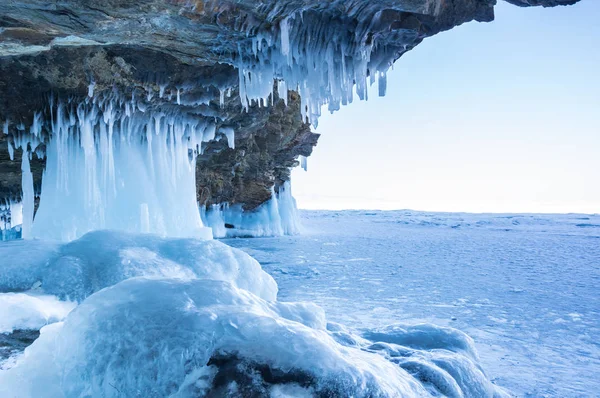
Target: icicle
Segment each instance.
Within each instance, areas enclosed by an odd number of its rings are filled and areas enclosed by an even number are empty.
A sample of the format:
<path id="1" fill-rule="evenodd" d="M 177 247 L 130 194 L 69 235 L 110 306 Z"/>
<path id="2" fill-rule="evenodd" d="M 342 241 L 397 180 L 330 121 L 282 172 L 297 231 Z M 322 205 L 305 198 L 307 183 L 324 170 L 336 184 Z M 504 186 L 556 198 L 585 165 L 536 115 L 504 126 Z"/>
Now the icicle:
<path id="1" fill-rule="evenodd" d="M 14 148 L 12 142 L 8 141 L 7 140 L 8 147 L 9 157 L 11 161 L 14 161 Z"/>
<path id="2" fill-rule="evenodd" d="M 279 188 L 277 195 L 272 187 L 271 192 L 272 198 L 253 211 L 244 211 L 240 205 L 234 205 L 230 206 L 226 203 L 219 205 L 213 205 L 203 210 L 201 214 L 204 223 L 213 229 L 213 235 L 219 238 L 243 236 L 274 236 L 298 234 L 301 230 L 300 219 L 295 200 L 292 195 L 289 181 Z M 225 228 L 225 223 L 230 226 Z"/>
<path id="3" fill-rule="evenodd" d="M 30 128 L 30 134 L 37 140 L 39 137 L 41 133 L 42 123 L 42 116 L 40 112 L 35 112 L 32 125 Z M 31 148 L 34 149 L 36 148 Z"/>
<path id="4" fill-rule="evenodd" d="M 88 86 L 88 97 L 91 98 L 94 96 L 94 92 L 96 84 L 93 80 L 92 80 Z"/>
<path id="5" fill-rule="evenodd" d="M 32 228 L 34 213 L 34 195 L 33 178 L 30 167 L 29 154 L 26 147 L 23 149 L 21 170 L 22 172 L 22 223 L 22 239 L 32 239 Z"/>
<path id="6" fill-rule="evenodd" d="M 307 171 L 307 157 L 305 156 L 300 155 L 300 160 L 301 168 L 305 171 Z"/>
<path id="7" fill-rule="evenodd" d="M 206 128 L 203 133 L 203 141 L 206 142 L 214 140 L 216 132 L 216 126 L 213 122 L 206 127 Z"/>
<path id="8" fill-rule="evenodd" d="M 234 149 L 235 149 L 234 130 L 233 128 L 229 127 L 221 127 L 219 131 L 221 133 L 225 135 L 226 136 L 229 148 Z"/>
<path id="9" fill-rule="evenodd" d="M 280 23 L 281 48 L 281 52 L 284 56 L 288 56 L 290 52 L 290 40 L 289 23 L 288 18 L 284 18 Z"/>
<path id="10" fill-rule="evenodd" d="M 278 97 L 283 100 L 286 106 L 288 105 L 288 91 L 287 84 L 282 80 L 278 80 L 277 84 L 278 92 Z"/>
<path id="11" fill-rule="evenodd" d="M 337 20 L 330 18 L 321 19 L 317 14 L 306 11 L 300 11 L 280 20 L 278 26 L 269 31 L 261 31 L 251 38 L 248 46 L 238 46 L 238 59 L 240 98 L 243 108 L 248 111 L 249 105 L 256 103 L 262 106 L 268 103 L 268 97 L 273 88 L 274 80 L 278 81 L 278 95 L 285 100 L 286 96 L 283 92 L 288 87 L 298 90 L 301 98 L 302 118 L 317 126 L 323 104 L 327 105 L 330 112 L 339 110 L 340 106 L 352 102 L 354 89 L 361 99 L 368 100 L 368 88 L 378 78 L 380 82 L 380 94 L 385 94 L 385 72 L 402 51 L 404 43 L 379 47 L 371 29 L 374 23 L 381 24 L 380 15 L 372 8 L 367 6 L 356 11 L 355 17 L 359 23 L 353 33 L 343 28 Z"/>
<path id="12" fill-rule="evenodd" d="M 380 72 L 379 75 L 378 82 L 379 92 L 379 96 L 382 97 L 386 95 L 387 87 L 387 79 L 386 72 Z"/>
<path id="13" fill-rule="evenodd" d="M 22 202 L 18 202 L 11 200 L 9 205 L 10 217 L 10 228 L 14 228 L 23 224 L 23 207 Z"/>

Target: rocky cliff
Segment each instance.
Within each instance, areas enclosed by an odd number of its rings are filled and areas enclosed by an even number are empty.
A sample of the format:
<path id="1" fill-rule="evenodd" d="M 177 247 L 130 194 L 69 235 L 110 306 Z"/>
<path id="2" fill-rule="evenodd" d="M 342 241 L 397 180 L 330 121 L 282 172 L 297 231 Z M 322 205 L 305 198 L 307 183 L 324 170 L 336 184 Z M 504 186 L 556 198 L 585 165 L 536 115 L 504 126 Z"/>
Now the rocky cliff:
<path id="1" fill-rule="evenodd" d="M 9 149 L 18 137 L 29 134 L 36 114 L 41 117 L 40 142 L 32 161 L 34 183 L 39 190 L 44 162 L 44 146 L 50 138 L 53 107 L 57 102 L 76 103 L 107 93 L 126 99 L 135 98 L 140 108 L 187 114 L 214 120 L 217 133 L 212 141 L 204 143 L 197 162 L 197 196 L 200 203 L 241 203 L 249 210 L 269 199 L 271 187 L 280 185 L 289 178 L 289 169 L 297 164 L 299 155 L 309 156 L 319 136 L 311 132 L 310 124 L 316 124 L 321 106 L 327 104 L 332 112 L 352 100 L 354 85 L 362 98 L 366 82 L 380 79 L 380 87 L 385 87 L 385 72 L 392 63 L 427 37 L 469 21 L 493 21 L 495 0 L 336 0 L 326 2 L 315 0 L 86 0 L 8 0 L 0 3 L 0 123 L 4 122 L 4 133 L 0 133 L 0 198 L 18 197 L 20 193 L 20 151 L 16 150 L 11 160 Z M 552 6 L 573 4 L 578 0 L 506 0 L 520 6 Z M 221 127 L 235 130 L 235 146 L 229 145 Z"/>

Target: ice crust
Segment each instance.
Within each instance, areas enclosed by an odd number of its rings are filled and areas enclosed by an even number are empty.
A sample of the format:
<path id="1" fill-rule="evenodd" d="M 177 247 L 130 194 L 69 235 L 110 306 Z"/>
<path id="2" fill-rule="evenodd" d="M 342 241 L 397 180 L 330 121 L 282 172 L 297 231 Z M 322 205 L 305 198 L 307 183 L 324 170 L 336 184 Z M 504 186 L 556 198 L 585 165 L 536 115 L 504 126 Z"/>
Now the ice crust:
<path id="1" fill-rule="evenodd" d="M 12 277 L 3 266 L 0 270 L 3 297 L 19 297 L 18 305 L 39 300 L 65 310 L 50 319 L 57 322 L 74 304 L 65 302 L 63 307 L 49 294 L 82 302 L 64 320 L 42 328 L 41 335 L 8 369 L 0 370 L 0 397 L 145 396 L 292 396 L 421 397 L 441 395 L 494 397 L 502 395 L 479 368 L 471 340 L 462 333 L 451 329 L 431 326 L 399 326 L 364 332 L 362 336 L 336 324 L 327 324 L 323 310 L 313 304 L 277 302 L 277 284 L 249 255 L 218 242 L 100 231 L 88 234 L 69 244 L 49 244 L 38 241 L 11 242 L 0 245 L 0 256 L 12 259 Z M 33 283 L 44 295 L 36 298 L 26 293 L 7 293 L 7 287 L 31 287 L 31 281 L 39 278 L 41 283 Z M 40 312 L 32 311 L 31 320 L 24 319 L 12 324 L 37 327 L 50 321 L 39 317 Z M 16 254 L 25 252 L 38 253 L 37 259 Z M 9 312 L 19 307 L 9 303 Z"/>
<path id="2" fill-rule="evenodd" d="M 280 188 L 278 194 L 272 189 L 272 198 L 253 211 L 244 211 L 241 205 L 230 206 L 226 204 L 216 205 L 203 209 L 201 214 L 204 224 L 211 227 L 215 238 L 244 237 L 259 237 L 293 235 L 300 233 L 302 229 L 296 202 L 292 195 L 291 184 L 288 180 Z"/>

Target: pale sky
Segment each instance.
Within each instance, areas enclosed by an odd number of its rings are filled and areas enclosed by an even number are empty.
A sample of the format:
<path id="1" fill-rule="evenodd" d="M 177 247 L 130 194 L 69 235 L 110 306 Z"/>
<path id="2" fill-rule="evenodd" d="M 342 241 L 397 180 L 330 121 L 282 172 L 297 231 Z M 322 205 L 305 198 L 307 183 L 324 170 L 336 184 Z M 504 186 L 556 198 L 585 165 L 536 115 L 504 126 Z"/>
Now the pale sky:
<path id="1" fill-rule="evenodd" d="M 324 111 L 316 131 L 323 135 L 308 162 L 308 173 L 298 169 L 293 172 L 292 187 L 300 208 L 335 209 L 407 209 L 439 211 L 496 212 L 600 212 L 600 22 L 600 0 L 584 0 L 575 6 L 550 9 L 535 8 L 523 9 L 500 2 L 496 9 L 496 21 L 489 23 L 469 23 L 428 39 L 400 59 L 388 75 L 388 95 L 379 99 L 374 89 L 368 102 L 357 101 L 332 115 Z"/>

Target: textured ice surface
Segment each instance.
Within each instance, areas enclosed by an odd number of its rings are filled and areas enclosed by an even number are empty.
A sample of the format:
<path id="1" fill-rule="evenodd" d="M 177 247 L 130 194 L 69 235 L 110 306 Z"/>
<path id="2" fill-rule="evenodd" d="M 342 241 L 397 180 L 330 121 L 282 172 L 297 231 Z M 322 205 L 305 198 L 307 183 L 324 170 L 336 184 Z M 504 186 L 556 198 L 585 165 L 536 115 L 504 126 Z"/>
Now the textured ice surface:
<path id="1" fill-rule="evenodd" d="M 278 193 L 272 192 L 272 198 L 253 211 L 244 211 L 241 205 L 214 205 L 202 212 L 202 217 L 204 224 L 212 228 L 213 236 L 217 238 L 234 237 L 257 237 L 291 235 L 298 234 L 301 230 L 301 225 L 295 199 L 292 195 L 291 185 L 289 181 L 281 186 Z"/>
<path id="2" fill-rule="evenodd" d="M 469 339 L 463 333 L 435 327 L 419 328 L 416 334 L 409 328 L 377 331 L 373 336 L 385 342 L 379 343 L 356 337 L 354 342 L 345 335 L 345 344 L 340 344 L 327 329 L 323 312 L 313 304 L 269 302 L 224 281 L 133 278 L 90 296 L 61 324 L 50 327 L 52 339 L 44 335 L 26 350 L 25 354 L 11 369 L 0 373 L 0 392 L 6 395 L 17 389 L 23 396 L 46 397 L 75 396 L 170 396 L 201 396 L 210 392 L 219 396 L 235 385 L 253 396 L 266 396 L 274 385 L 301 385 L 317 394 L 391 397 L 396 396 L 426 397 L 432 393 L 453 396 L 494 396 L 495 388 L 476 365 Z M 249 377 L 252 383 L 240 383 Z"/>
<path id="3" fill-rule="evenodd" d="M 600 390 L 598 375 L 600 371 L 600 296 L 597 289 L 600 278 L 600 215 L 481 214 L 431 213 L 408 211 L 345 211 L 303 212 L 301 216 L 305 232 L 299 236 L 262 239 L 232 239 L 225 242 L 243 249 L 260 261 L 263 266 L 278 282 L 280 300 L 315 302 L 326 310 L 329 319 L 352 328 L 372 329 L 400 321 L 408 323 L 423 322 L 455 327 L 468 333 L 474 340 L 484 368 L 495 382 L 519 396 L 563 398 L 593 396 Z"/>
<path id="4" fill-rule="evenodd" d="M 446 395 L 459 397 L 476 396 L 487 397 L 502 396 L 503 392 L 490 382 L 479 366 L 472 340 L 463 333 L 449 328 L 430 325 L 403 325 L 367 330 L 360 335 L 337 324 L 327 323 L 323 310 L 311 303 L 276 301 L 277 285 L 250 256 L 221 242 L 186 239 L 166 239 L 151 235 L 138 235 L 100 231 L 63 245 L 31 241 L 10 242 L 0 245 L 0 256 L 11 259 L 11 267 L 0 268 L 1 281 L 13 290 L 32 285 L 41 292 L 82 301 L 64 320 L 41 328 L 41 336 L 19 356 L 0 366 L 0 397 L 141 396 L 239 396 L 260 397 L 272 395 L 384 397 L 402 396 L 419 397 Z M 17 256 L 30 251 L 37 257 Z M 66 310 L 74 304 L 64 303 Z M 59 320 L 62 313 L 52 319 Z"/>

